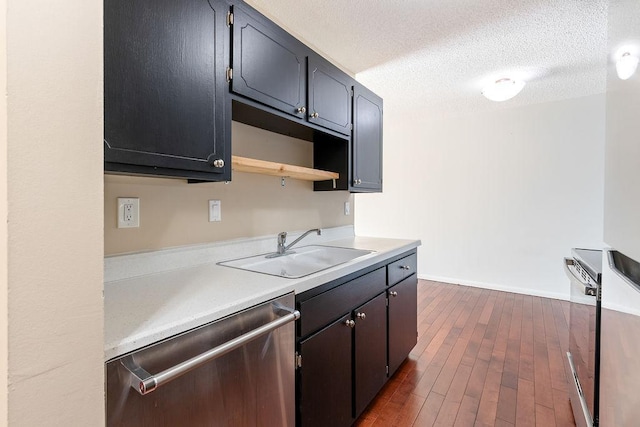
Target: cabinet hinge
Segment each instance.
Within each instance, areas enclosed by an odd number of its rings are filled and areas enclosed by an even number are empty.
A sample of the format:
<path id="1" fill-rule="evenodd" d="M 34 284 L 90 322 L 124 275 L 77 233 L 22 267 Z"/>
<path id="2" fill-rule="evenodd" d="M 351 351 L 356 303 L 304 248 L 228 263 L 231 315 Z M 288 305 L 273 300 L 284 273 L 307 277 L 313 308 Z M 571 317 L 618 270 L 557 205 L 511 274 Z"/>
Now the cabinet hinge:
<path id="1" fill-rule="evenodd" d="M 233 69 L 228 67 L 226 71 L 226 78 L 227 82 L 231 82 L 233 78 Z"/>
<path id="2" fill-rule="evenodd" d="M 234 16 L 233 12 L 229 11 L 227 14 L 227 26 L 231 27 L 234 23 Z"/>
<path id="3" fill-rule="evenodd" d="M 351 96 L 352 98 L 354 95 L 354 90 L 352 89 L 350 90 Z"/>
<path id="4" fill-rule="evenodd" d="M 386 302 L 386 306 L 389 307 L 389 299 L 387 295 Z"/>
<path id="5" fill-rule="evenodd" d="M 302 367 L 302 357 L 297 351 L 295 354 L 295 368 L 297 369 Z"/>
<path id="6" fill-rule="evenodd" d="M 386 369 L 386 373 L 388 376 L 389 372 L 389 367 L 387 364 Z"/>

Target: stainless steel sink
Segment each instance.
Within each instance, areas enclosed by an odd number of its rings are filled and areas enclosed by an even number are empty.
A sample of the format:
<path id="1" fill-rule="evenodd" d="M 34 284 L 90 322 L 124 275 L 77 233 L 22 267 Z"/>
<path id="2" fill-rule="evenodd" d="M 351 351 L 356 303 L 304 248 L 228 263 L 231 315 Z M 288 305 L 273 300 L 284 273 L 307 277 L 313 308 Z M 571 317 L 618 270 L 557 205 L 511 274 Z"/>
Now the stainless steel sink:
<path id="1" fill-rule="evenodd" d="M 374 251 L 338 247 L 315 245 L 300 247 L 281 256 L 269 257 L 273 254 L 265 254 L 217 263 L 219 265 L 287 278 L 300 278 L 347 262 L 366 255 Z"/>

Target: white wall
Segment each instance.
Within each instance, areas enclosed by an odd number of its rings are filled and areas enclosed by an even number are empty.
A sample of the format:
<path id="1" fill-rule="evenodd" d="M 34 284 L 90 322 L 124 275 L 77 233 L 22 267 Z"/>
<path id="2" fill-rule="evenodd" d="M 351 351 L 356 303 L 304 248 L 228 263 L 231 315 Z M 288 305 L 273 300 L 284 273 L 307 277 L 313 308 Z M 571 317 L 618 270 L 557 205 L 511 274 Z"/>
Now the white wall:
<path id="1" fill-rule="evenodd" d="M 7 119 L 6 137 L 0 134 L 0 147 L 6 146 L 6 162 L 0 182 L 7 183 L 7 195 L 0 203 L 0 212 L 8 212 L 6 235 L 0 231 L 1 245 L 7 245 L 7 285 L 1 288 L 0 300 L 8 299 L 7 319 L 0 308 L 2 336 L 8 340 L 8 366 L 0 375 L 8 379 L 8 416 L 0 422 L 18 426 L 104 426 L 103 307 L 103 232 L 102 54 L 102 3 L 77 0 L 54 2 L 43 0 L 7 0 L 0 3 L 3 11 L 8 11 L 6 26 L 0 24 L 1 42 L 6 44 L 6 68 L 1 69 L 2 100 L 8 107 L 0 111 Z M 6 358 L 6 352 L 0 349 L 0 357 Z"/>
<path id="2" fill-rule="evenodd" d="M 356 234 L 373 236 L 419 238 L 424 244 L 419 250 L 418 274 L 423 278 L 545 296 L 568 299 L 569 285 L 562 269 L 562 258 L 569 255 L 572 247 L 602 247 L 603 210 L 604 94 L 587 97 L 442 119 L 430 119 L 427 111 L 408 112 L 395 109 L 396 102 L 386 103 L 384 129 L 384 194 L 356 195 Z"/>
<path id="3" fill-rule="evenodd" d="M 640 186 L 640 121 L 637 116 L 640 109 L 640 75 L 638 71 L 628 80 L 619 80 L 615 68 L 615 62 L 623 51 L 629 51 L 636 56 L 640 56 L 640 3 L 636 0 L 612 0 L 609 9 L 608 46 L 611 55 L 608 68 L 607 83 L 605 191 L 605 213 L 604 238 L 605 242 L 631 258 L 640 261 L 640 198 L 637 193 Z"/>

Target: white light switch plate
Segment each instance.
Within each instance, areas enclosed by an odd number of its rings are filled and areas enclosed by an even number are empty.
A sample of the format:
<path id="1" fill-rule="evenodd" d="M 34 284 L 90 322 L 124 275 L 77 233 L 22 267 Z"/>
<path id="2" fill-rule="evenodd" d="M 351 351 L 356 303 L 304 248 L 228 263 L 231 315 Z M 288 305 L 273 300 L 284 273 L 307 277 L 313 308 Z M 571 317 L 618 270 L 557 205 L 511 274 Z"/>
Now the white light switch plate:
<path id="1" fill-rule="evenodd" d="M 209 222 L 217 222 L 221 221 L 221 201 L 219 200 L 209 200 Z"/>
<path id="2" fill-rule="evenodd" d="M 117 228 L 135 228 L 139 227 L 140 220 L 139 219 L 140 209 L 139 198 L 118 198 L 118 221 Z"/>
<path id="3" fill-rule="evenodd" d="M 350 215 L 350 202 L 345 202 L 344 205 L 344 215 L 346 216 Z"/>

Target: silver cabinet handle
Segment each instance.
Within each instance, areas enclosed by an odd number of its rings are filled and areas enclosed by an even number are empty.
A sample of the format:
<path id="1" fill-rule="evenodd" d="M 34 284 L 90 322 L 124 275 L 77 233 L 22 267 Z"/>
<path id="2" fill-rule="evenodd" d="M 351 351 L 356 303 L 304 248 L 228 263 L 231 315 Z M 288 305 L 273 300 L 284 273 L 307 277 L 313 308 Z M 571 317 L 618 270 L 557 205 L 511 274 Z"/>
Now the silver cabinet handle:
<path id="1" fill-rule="evenodd" d="M 304 106 L 300 107 L 295 111 L 300 114 L 304 114 L 306 111 L 306 107 Z"/>
<path id="2" fill-rule="evenodd" d="M 319 116 L 320 115 L 316 112 L 315 111 L 312 115 L 311 113 L 311 117 L 314 118 L 318 118 Z"/>
<path id="3" fill-rule="evenodd" d="M 366 315 L 363 311 L 363 313 L 358 313 L 357 312 L 356 317 L 363 320 L 366 319 Z"/>
<path id="4" fill-rule="evenodd" d="M 355 185 L 358 185 L 362 183 L 361 179 L 355 179 L 354 182 Z"/>
<path id="5" fill-rule="evenodd" d="M 300 313 L 297 309 L 290 313 L 255 329 L 216 347 L 154 375 L 150 374 L 143 368 L 136 363 L 131 355 L 126 357 L 121 360 L 121 364 L 132 374 L 133 380 L 131 384 L 132 388 L 136 389 L 141 395 L 145 395 L 170 382 L 210 361 L 228 353 L 246 344 L 251 341 L 276 329 L 286 324 L 294 321 L 300 318 Z"/>
<path id="6" fill-rule="evenodd" d="M 390 290 L 389 295 L 393 297 L 397 297 L 398 295 L 399 294 L 395 291 L 391 291 Z"/>
<path id="7" fill-rule="evenodd" d="M 408 265 L 403 265 L 405 266 L 400 266 L 401 269 L 406 270 L 410 270 L 410 266 Z"/>
<path id="8" fill-rule="evenodd" d="M 213 162 L 213 166 L 217 168 L 223 168 L 225 163 L 223 159 L 215 159 Z"/>
<path id="9" fill-rule="evenodd" d="M 355 326 L 355 321 L 351 320 L 347 320 L 346 322 L 345 320 L 345 325 L 351 328 L 354 328 Z"/>

